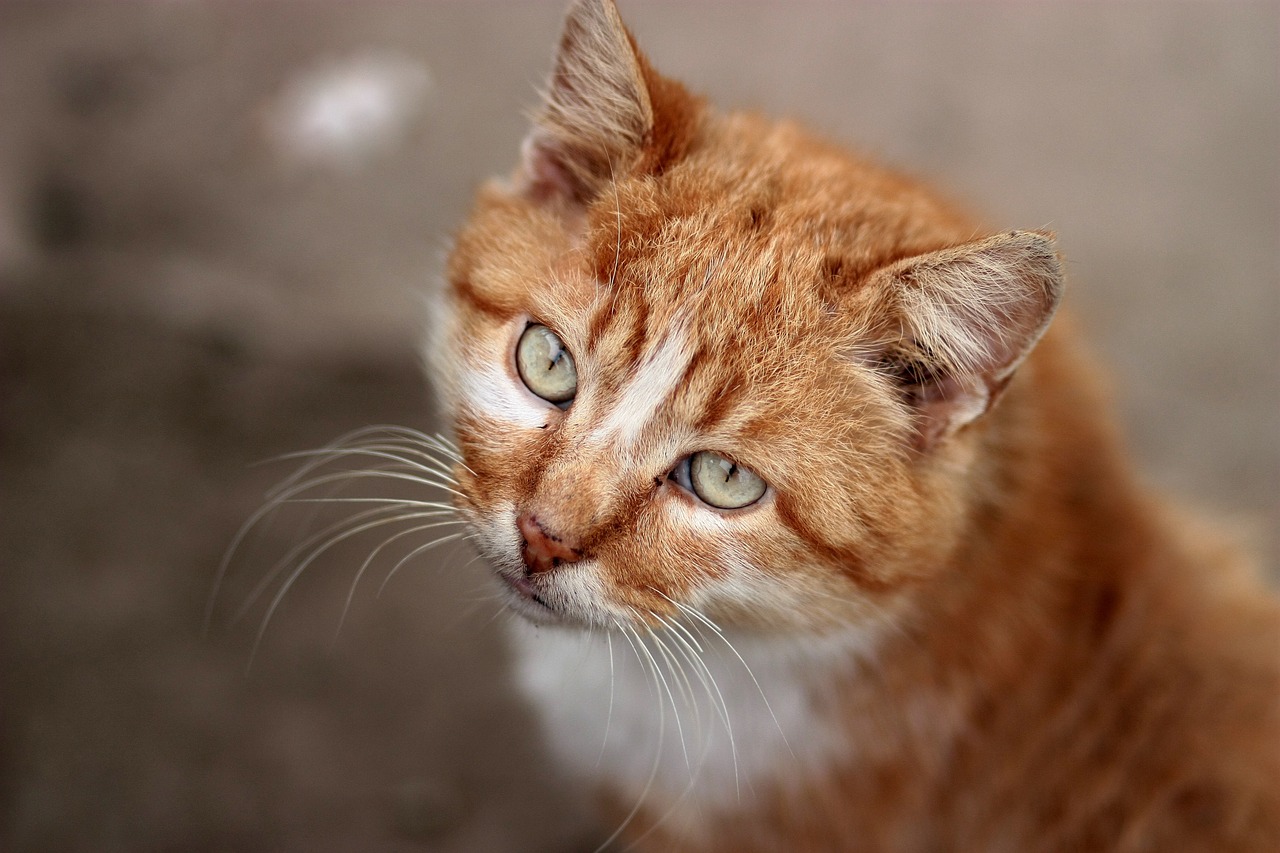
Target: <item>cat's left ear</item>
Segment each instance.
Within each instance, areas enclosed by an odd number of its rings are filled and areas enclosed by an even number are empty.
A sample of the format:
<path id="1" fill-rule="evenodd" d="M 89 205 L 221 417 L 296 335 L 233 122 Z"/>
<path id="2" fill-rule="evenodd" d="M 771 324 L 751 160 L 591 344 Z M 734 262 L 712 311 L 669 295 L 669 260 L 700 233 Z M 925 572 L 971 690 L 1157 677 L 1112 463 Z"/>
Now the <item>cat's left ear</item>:
<path id="1" fill-rule="evenodd" d="M 655 73 L 621 20 L 613 0 L 577 0 L 567 14 L 544 101 L 524 142 L 522 162 L 516 178 L 519 190 L 537 202 L 559 201 L 581 206 L 591 201 L 616 179 L 638 171 L 659 172 L 684 152 L 699 110 L 698 102 L 677 83 Z"/>
<path id="2" fill-rule="evenodd" d="M 892 308 L 896 329 L 879 353 L 880 365 L 892 375 L 917 413 L 917 445 L 927 450 L 986 412 L 995 402 L 1046 329 L 1062 298 L 1063 272 L 1052 234 L 1014 231 L 941 251 L 901 260 L 873 274 L 871 284 L 881 290 Z"/>

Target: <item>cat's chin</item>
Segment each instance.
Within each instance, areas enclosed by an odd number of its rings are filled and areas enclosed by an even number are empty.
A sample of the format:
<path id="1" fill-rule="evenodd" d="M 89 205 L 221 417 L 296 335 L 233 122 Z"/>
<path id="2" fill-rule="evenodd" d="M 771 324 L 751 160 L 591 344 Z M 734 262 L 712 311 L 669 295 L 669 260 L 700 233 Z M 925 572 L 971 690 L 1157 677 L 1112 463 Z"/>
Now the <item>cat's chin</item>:
<path id="1" fill-rule="evenodd" d="M 535 624 L 563 626 L 573 624 L 573 620 L 553 607 L 535 588 L 527 578 L 518 575 L 514 576 L 495 568 L 494 573 L 502 585 L 507 606 L 512 610 Z"/>

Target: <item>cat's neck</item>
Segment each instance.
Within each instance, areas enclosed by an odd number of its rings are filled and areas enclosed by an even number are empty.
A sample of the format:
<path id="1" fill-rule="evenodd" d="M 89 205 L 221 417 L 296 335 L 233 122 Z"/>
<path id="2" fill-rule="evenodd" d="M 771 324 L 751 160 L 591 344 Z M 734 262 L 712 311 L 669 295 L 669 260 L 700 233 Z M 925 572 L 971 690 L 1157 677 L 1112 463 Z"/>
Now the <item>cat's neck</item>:
<path id="1" fill-rule="evenodd" d="M 1094 373 L 1065 336 L 1050 333 L 1000 405 L 988 417 L 974 481 L 975 498 L 966 530 L 943 575 L 947 579 L 905 623 L 903 633 L 885 635 L 874 664 L 882 682 L 855 686 L 854 691 L 870 690 L 866 705 L 882 704 L 891 715 L 894 705 L 925 701 L 951 711 L 931 719 L 932 730 L 906 733 L 917 748 L 920 740 L 949 741 L 962 729 L 972 736 L 974 724 L 992 716 L 991 708 L 1017 698 L 1017 717 L 1027 718 L 1029 705 L 1053 706 L 1068 701 L 1067 694 L 1109 660 L 1128 637 L 1146 633 L 1138 626 L 1163 610 L 1150 604 L 1161 591 L 1151 581 L 1153 567 L 1179 573 L 1186 562 L 1127 464 L 1115 429 L 1100 413 L 1107 411 Z"/>

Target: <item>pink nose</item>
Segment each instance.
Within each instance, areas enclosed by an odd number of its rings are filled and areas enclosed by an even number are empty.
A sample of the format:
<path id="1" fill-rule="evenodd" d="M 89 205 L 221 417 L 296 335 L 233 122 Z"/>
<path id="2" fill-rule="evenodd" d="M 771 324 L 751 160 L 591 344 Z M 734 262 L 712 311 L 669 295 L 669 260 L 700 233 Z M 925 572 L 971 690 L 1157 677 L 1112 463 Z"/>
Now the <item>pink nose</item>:
<path id="1" fill-rule="evenodd" d="M 552 534 L 545 529 L 534 514 L 526 512 L 519 515 L 517 525 L 522 538 L 521 555 L 529 575 L 548 571 L 562 564 L 575 562 L 583 557 L 582 553 L 568 544 L 563 538 Z"/>

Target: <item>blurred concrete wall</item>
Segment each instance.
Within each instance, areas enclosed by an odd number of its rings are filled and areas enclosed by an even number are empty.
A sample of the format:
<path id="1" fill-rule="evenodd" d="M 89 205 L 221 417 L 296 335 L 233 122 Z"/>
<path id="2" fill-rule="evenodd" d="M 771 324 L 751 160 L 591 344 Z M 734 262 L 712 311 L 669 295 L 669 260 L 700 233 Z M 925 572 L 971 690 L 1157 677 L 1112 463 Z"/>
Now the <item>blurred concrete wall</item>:
<path id="1" fill-rule="evenodd" d="M 1279 11 L 1275 3 L 653 3 L 633 2 L 623 11 L 657 65 L 725 105 L 795 116 L 939 183 L 988 212 L 994 225 L 1054 228 L 1072 264 L 1072 301 L 1120 377 L 1121 405 L 1141 452 L 1159 480 L 1232 509 L 1277 511 L 1280 364 L 1273 330 L 1280 315 L 1280 108 Z M 559 25 L 559 3 L 62 4 L 10 2 L 0 10 L 0 265 L 8 291 L 20 286 L 22 269 L 55 268 L 76 279 L 77 297 L 211 327 L 262 346 L 349 349 L 413 346 L 422 321 L 419 297 L 477 181 L 510 167 Z M 416 68 L 423 76 L 388 138 L 348 158 L 293 152 L 272 126 L 328 70 L 355 72 L 370 60 Z"/>
<path id="2" fill-rule="evenodd" d="M 196 638 L 203 593 L 220 551 L 271 479 L 244 464 L 380 420 L 431 424 L 416 365 L 425 291 L 476 183 L 511 166 L 559 27 L 560 3 L 78 3 L 9 1 L 0 6 L 0 529 L 8 562 L 0 579 L 0 847 L 7 849 L 343 849 L 536 850 L 578 832 L 535 748 L 517 737 L 521 710 L 502 686 L 501 653 L 491 629 L 449 618 L 474 590 L 452 573 L 407 576 L 334 658 L 302 651 L 330 632 L 343 584 L 304 595 L 294 613 L 314 612 L 315 631 L 293 634 L 287 615 L 262 679 L 241 679 L 244 648 L 213 649 Z M 1149 478 L 1236 521 L 1276 565 L 1280 511 L 1280 10 L 1276 3 L 622 2 L 623 14 L 658 67 L 725 105 L 793 116 L 940 184 L 987 213 L 994 226 L 1054 228 L 1071 263 L 1070 302 L 1115 374 L 1119 410 Z"/>

